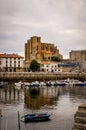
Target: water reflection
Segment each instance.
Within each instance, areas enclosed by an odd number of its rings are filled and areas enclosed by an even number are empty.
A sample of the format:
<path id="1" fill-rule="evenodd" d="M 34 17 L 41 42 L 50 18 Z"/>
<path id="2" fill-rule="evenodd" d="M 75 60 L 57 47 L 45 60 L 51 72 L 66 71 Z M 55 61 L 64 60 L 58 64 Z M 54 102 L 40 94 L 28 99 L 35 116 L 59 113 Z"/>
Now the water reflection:
<path id="1" fill-rule="evenodd" d="M 86 94 L 86 87 L 64 87 L 42 87 L 40 88 L 36 91 L 35 92 L 29 89 L 25 88 L 23 88 L 19 89 L 14 86 L 14 84 L 10 84 L 3 88 L 0 88 L 0 109 L 2 109 L 2 112 L 3 116 L 0 123 L 2 128 L 1 130 L 4 130 L 6 115 L 8 115 L 8 122 L 7 120 L 8 126 L 8 130 L 11 130 L 12 128 L 17 129 L 17 112 L 19 111 L 21 116 L 34 110 L 38 110 L 35 112 L 42 112 L 49 111 L 53 113 L 52 117 L 51 118 L 51 122 L 46 122 L 46 126 L 43 122 L 41 123 L 37 123 L 24 125 L 26 124 L 22 123 L 21 124 L 21 128 L 24 130 L 28 129 L 29 128 L 31 130 L 36 129 L 34 128 L 41 130 L 63 130 L 72 130 L 73 125 L 74 121 L 74 115 L 76 112 L 78 108 L 78 106 L 82 104 L 86 99 L 85 100 Z"/>
<path id="2" fill-rule="evenodd" d="M 74 101 L 74 95 L 76 99 L 77 98 L 86 98 L 86 87 L 73 87 L 75 88 L 71 87 L 70 88 L 66 87 L 47 87 L 35 88 L 31 89 L 33 88 L 27 88 L 29 89 L 23 88 L 19 89 L 15 88 L 14 84 L 9 84 L 9 85 L 3 88 L 0 88 L 0 103 L 5 104 L 14 104 L 23 102 L 24 103 L 24 107 L 27 109 L 40 109 L 46 106 L 51 106 L 55 105 L 56 107 L 57 103 L 58 100 L 59 96 L 59 95 L 63 95 L 68 93 L 70 97 L 70 100 L 72 100 L 72 96 Z"/>
<path id="3" fill-rule="evenodd" d="M 44 106 L 47 106 L 56 105 L 56 101 L 58 100 L 58 88 L 47 87 L 45 88 L 33 88 L 35 89 L 32 88 L 27 91 L 26 89 L 25 91 L 25 95 L 24 98 L 25 96 L 24 102 L 25 100 L 25 106 L 26 108 L 35 109 L 39 109 Z"/>
<path id="4" fill-rule="evenodd" d="M 25 105 L 24 106 L 25 108 L 30 109 L 39 109 L 44 106 L 47 106 L 56 105 L 56 101 L 58 100 L 59 90 L 59 88 L 57 87 L 50 87 L 32 88 L 34 89 L 30 88 L 26 89 L 26 88 L 17 89 L 14 85 L 15 84 L 9 84 L 9 85 L 5 87 L 0 89 L 0 103 L 5 104 L 14 104 L 22 102 L 24 102 Z"/>
<path id="5" fill-rule="evenodd" d="M 14 84 L 9 84 L 9 85 L 3 88 L 0 88 L 0 102 L 4 104 L 14 104 L 22 101 L 23 97 L 22 99 L 23 96 L 23 92 L 22 89 L 19 90 L 14 87 Z"/>

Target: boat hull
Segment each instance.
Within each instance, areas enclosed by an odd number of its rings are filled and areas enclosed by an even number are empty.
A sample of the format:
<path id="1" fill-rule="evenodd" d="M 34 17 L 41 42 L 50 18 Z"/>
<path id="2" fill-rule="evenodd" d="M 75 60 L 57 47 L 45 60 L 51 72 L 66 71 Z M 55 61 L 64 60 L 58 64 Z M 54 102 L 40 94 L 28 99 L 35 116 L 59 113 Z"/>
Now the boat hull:
<path id="1" fill-rule="evenodd" d="M 52 115 L 50 114 L 27 114 L 26 116 L 25 114 L 24 121 L 25 123 L 30 122 L 45 121 L 50 120 L 50 118 L 48 118 Z"/>

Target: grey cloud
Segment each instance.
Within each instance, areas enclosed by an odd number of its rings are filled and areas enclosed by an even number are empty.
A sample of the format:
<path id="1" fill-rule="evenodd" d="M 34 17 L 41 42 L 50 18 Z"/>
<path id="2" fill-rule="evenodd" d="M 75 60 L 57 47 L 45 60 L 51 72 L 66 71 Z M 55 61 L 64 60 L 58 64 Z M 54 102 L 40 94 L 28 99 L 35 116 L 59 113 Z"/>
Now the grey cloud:
<path id="1" fill-rule="evenodd" d="M 36 35 L 41 36 L 43 42 L 50 42 L 55 44 L 56 45 L 57 45 L 60 50 L 61 53 L 65 56 L 65 55 L 69 55 L 69 51 L 75 49 L 85 49 L 86 47 L 86 12 L 86 0 L 53 0 L 55 1 L 49 0 L 4 0 L 0 0 L 0 51 L 5 49 L 5 51 L 7 47 L 9 51 L 8 45 L 9 47 L 10 45 L 10 50 L 14 50 L 18 52 L 21 51 L 24 53 L 24 44 L 31 36 Z M 12 49 L 14 48 L 16 48 L 17 49 Z M 3 42 L 3 46 L 2 44 Z"/>

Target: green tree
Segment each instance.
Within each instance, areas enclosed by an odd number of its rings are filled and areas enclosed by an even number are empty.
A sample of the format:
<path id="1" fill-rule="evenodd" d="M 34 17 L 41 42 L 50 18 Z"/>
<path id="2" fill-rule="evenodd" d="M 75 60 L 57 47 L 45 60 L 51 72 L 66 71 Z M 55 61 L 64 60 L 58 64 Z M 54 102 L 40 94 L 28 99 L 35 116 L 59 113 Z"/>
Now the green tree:
<path id="1" fill-rule="evenodd" d="M 52 56 L 51 59 L 51 61 L 60 61 L 60 58 L 56 56 Z"/>
<path id="2" fill-rule="evenodd" d="M 34 71 L 38 71 L 40 69 L 40 65 L 35 59 L 31 61 L 30 66 L 30 70 Z"/>

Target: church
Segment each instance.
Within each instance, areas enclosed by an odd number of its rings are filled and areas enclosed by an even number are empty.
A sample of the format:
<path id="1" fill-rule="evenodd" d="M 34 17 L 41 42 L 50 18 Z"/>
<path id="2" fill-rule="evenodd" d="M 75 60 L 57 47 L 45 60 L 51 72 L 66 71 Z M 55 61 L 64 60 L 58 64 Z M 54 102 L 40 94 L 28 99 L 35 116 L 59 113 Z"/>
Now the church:
<path id="1" fill-rule="evenodd" d="M 25 61 L 29 61 L 30 62 L 34 59 L 38 61 L 38 62 L 45 61 L 51 61 L 51 57 L 53 56 L 57 56 L 59 59 L 63 59 L 63 57 L 59 52 L 59 48 L 58 50 L 56 45 L 55 47 L 55 45 L 51 43 L 47 43 L 41 42 L 41 37 L 35 36 L 34 36 L 27 40 L 27 43 L 25 43 Z"/>

